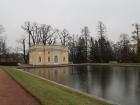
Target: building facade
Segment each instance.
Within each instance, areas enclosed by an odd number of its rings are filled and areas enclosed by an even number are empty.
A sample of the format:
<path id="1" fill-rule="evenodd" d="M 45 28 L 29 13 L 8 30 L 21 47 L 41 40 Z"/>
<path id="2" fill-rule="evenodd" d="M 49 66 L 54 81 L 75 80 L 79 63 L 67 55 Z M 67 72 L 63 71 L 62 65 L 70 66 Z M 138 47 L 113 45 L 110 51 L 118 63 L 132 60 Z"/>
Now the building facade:
<path id="1" fill-rule="evenodd" d="M 62 64 L 68 64 L 68 48 L 63 46 L 57 45 L 35 45 L 31 47 L 30 46 L 29 55 L 29 64 L 36 65 L 47 65 Z"/>

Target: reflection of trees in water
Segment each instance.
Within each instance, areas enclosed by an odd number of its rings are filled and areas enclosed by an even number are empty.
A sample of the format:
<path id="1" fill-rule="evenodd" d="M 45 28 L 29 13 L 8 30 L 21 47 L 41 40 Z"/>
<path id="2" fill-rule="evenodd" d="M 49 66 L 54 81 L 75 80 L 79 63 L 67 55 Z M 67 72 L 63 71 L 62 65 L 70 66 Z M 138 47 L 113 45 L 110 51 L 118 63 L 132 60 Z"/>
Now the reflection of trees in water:
<path id="1" fill-rule="evenodd" d="M 136 98 L 135 96 L 137 103 L 140 103 L 140 68 L 137 68 L 136 73 L 136 81 L 137 79 L 136 86 L 136 96 L 137 94 Z"/>
<path id="2" fill-rule="evenodd" d="M 81 90 L 85 92 L 88 92 L 89 88 L 88 90 L 88 73 L 87 66 L 71 66 L 70 69 L 70 79 L 73 81 L 70 81 L 70 85 L 75 88 Z"/>
<path id="3" fill-rule="evenodd" d="M 136 93 L 140 94 L 140 68 L 135 68 L 134 72 L 133 76 L 134 74 L 135 80 L 135 88 L 136 92 L 135 90 L 136 94 L 138 94 Z M 139 97 L 140 97 L 140 96 L 139 95 Z"/>
<path id="4" fill-rule="evenodd" d="M 110 67 L 108 66 L 90 66 L 90 70 L 91 74 L 90 72 L 91 76 L 92 84 L 94 85 L 91 87 L 96 89 L 97 88 L 101 90 L 97 93 L 96 92 L 92 91 L 94 93 L 96 93 L 96 95 L 103 97 L 106 97 L 108 89 L 110 89 L 108 87 L 110 86 L 111 82 L 112 75 L 112 71 Z"/>
<path id="5" fill-rule="evenodd" d="M 25 70 L 32 73 L 57 82 L 62 84 L 67 85 L 85 92 L 103 97 L 109 99 L 120 101 L 120 100 L 115 97 L 119 97 L 120 99 L 124 99 L 128 98 L 128 100 L 130 100 L 134 103 L 140 103 L 140 69 L 139 71 L 140 68 L 132 67 L 119 67 L 101 66 L 71 66 L 69 67 L 48 68 L 43 68 L 27 69 Z"/>
<path id="6" fill-rule="evenodd" d="M 77 75 L 73 77 L 77 78 L 76 79 L 78 85 L 79 83 L 79 88 L 80 88 L 85 91 L 89 93 L 92 92 L 93 88 L 97 86 L 94 85 L 98 85 L 98 86 L 100 89 L 100 96 L 105 97 L 106 93 L 105 93 L 108 88 L 108 87 L 110 83 L 111 79 L 110 80 L 112 72 L 109 67 L 101 67 L 95 66 L 97 67 L 93 66 L 74 66 L 72 67 L 71 68 L 71 75 Z"/>
<path id="7" fill-rule="evenodd" d="M 117 76 L 119 77 L 115 77 L 119 80 L 120 85 L 119 90 L 120 94 L 119 92 L 120 98 L 122 98 L 124 100 L 129 100 L 129 104 L 132 105 L 138 105 L 136 104 L 140 103 L 140 91 L 138 94 L 137 92 L 138 88 L 139 90 L 140 88 L 138 85 L 140 83 L 140 79 L 139 75 L 140 77 L 140 72 L 137 67 L 123 67 L 119 68 Z M 121 68 L 121 72 L 120 70 Z"/>
<path id="8" fill-rule="evenodd" d="M 89 71 L 87 71 L 87 66 L 72 66 L 71 65 L 70 70 L 71 75 L 83 74 Z"/>
<path id="9" fill-rule="evenodd" d="M 129 94 L 133 94 L 132 91 L 135 86 L 135 81 L 136 83 L 135 78 L 135 72 L 134 74 L 135 70 L 132 68 L 122 68 L 121 75 L 120 79 L 122 80 L 120 80 L 122 84 L 120 85 L 125 87 L 124 88 L 123 90 L 125 95 L 128 96 Z M 133 70 L 133 71 L 132 72 L 132 70 Z"/>
<path id="10" fill-rule="evenodd" d="M 137 86 L 135 85 L 139 84 L 139 80 L 136 78 L 138 78 L 138 74 L 139 72 L 136 67 L 117 67 L 119 68 L 115 67 L 117 68 L 115 72 L 115 77 L 117 81 L 118 79 L 120 87 L 119 86 L 120 89 L 118 90 L 123 92 L 120 94 L 122 94 L 127 97 L 133 95 L 131 94 L 135 94 L 135 93 Z M 132 97 L 134 98 L 135 96 Z"/>

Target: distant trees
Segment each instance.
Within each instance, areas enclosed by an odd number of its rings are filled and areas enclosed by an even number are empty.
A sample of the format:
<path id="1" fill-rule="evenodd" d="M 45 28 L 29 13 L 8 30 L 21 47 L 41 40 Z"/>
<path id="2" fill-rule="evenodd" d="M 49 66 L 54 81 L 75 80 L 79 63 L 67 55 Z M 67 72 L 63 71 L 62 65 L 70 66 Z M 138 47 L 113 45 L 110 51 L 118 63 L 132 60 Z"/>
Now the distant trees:
<path id="1" fill-rule="evenodd" d="M 22 56 L 24 63 L 26 63 L 27 65 L 28 61 L 28 55 L 26 51 L 27 47 L 26 49 L 26 40 L 25 36 L 23 36 L 18 40 L 17 41 L 20 45 L 21 43 L 21 47 L 20 50 L 21 50 L 23 54 L 23 58 Z"/>
<path id="2" fill-rule="evenodd" d="M 84 47 L 83 45 L 84 49 L 85 57 L 85 62 L 89 61 L 88 60 L 88 52 L 89 44 L 90 36 L 89 32 L 90 34 L 89 29 L 86 25 L 81 31 L 84 42 Z"/>
<path id="3" fill-rule="evenodd" d="M 132 51 L 130 44 L 130 39 L 128 35 L 124 33 L 123 32 L 120 36 L 120 41 L 117 42 L 117 45 L 115 49 L 115 53 L 117 53 L 117 55 L 118 55 L 116 59 L 120 62 L 130 62 L 131 51 Z"/>
<path id="4" fill-rule="evenodd" d="M 22 29 L 27 33 L 28 37 L 26 39 L 28 40 L 24 40 L 24 38 L 21 42 L 23 46 L 23 49 L 27 49 L 26 44 L 27 42 L 30 48 L 31 45 L 39 44 L 44 45 L 49 45 L 60 44 L 64 46 L 67 46 L 69 50 L 69 58 L 71 62 L 76 63 L 95 62 L 100 62 L 102 63 L 111 61 L 126 62 L 137 62 L 139 61 L 135 59 L 137 58 L 140 57 L 140 29 L 138 24 L 133 25 L 135 29 L 133 33 L 133 38 L 137 44 L 137 52 L 135 52 L 135 48 L 134 48 L 128 35 L 124 33 L 120 35 L 120 40 L 115 43 L 111 42 L 107 37 L 107 29 L 104 23 L 100 21 L 99 21 L 97 25 L 97 32 L 98 38 L 95 39 L 94 37 L 90 35 L 90 32 L 88 27 L 86 26 L 81 29 L 81 34 L 77 35 L 72 34 L 66 29 L 61 30 L 54 28 L 50 25 L 43 24 L 39 24 L 35 22 L 25 22 L 23 26 L 22 24 Z M 23 50 L 24 60 L 26 60 L 25 57 L 27 53 L 25 55 L 25 50 Z"/>
<path id="5" fill-rule="evenodd" d="M 22 42 L 21 42 L 23 46 L 24 47 L 25 47 L 25 43 L 29 42 L 28 43 L 29 48 L 33 45 L 39 44 L 46 45 L 53 45 L 57 43 L 57 38 L 60 38 L 60 41 L 63 46 L 69 46 L 71 41 L 71 37 L 68 31 L 65 29 L 62 31 L 59 30 L 54 28 L 50 25 L 43 24 L 39 24 L 35 22 L 34 21 L 33 23 L 28 21 L 24 23 L 25 24 L 20 27 L 28 34 L 28 41 L 22 40 Z M 23 50 L 24 52 L 24 57 L 25 55 L 25 50 Z M 26 49 L 28 48 L 23 48 Z M 25 61 L 25 56 L 24 59 Z"/>
<path id="6" fill-rule="evenodd" d="M 113 49 L 111 44 L 110 41 L 107 40 L 107 38 L 105 38 L 105 34 L 106 30 L 105 29 L 105 25 L 101 22 L 99 22 L 97 31 L 98 31 L 99 38 L 95 40 L 94 39 L 94 38 L 90 36 L 88 27 L 84 27 L 82 30 L 82 34 L 80 35 L 78 41 L 77 39 L 77 43 L 74 49 L 75 49 L 76 58 L 75 62 L 81 63 L 84 62 L 108 62 L 112 60 L 113 60 L 114 55 L 113 54 Z"/>
<path id="7" fill-rule="evenodd" d="M 99 37 L 97 40 L 93 41 L 93 37 L 91 40 L 91 52 L 92 60 L 93 60 L 96 62 L 108 62 L 112 60 L 113 60 L 113 52 L 111 44 L 111 42 L 107 40 L 106 35 L 105 37 L 106 33 L 106 28 L 105 24 L 102 23 L 104 22 L 99 21 L 97 27 L 97 33 Z M 93 52 L 94 50 L 94 54 Z M 95 60 L 94 59 L 95 57 Z"/>
<path id="8" fill-rule="evenodd" d="M 63 31 L 59 32 L 59 37 L 62 45 L 64 46 L 68 46 L 70 42 L 72 39 L 72 38 L 69 32 L 65 29 Z"/>
<path id="9" fill-rule="evenodd" d="M 119 43 L 120 47 L 120 53 L 121 57 L 120 55 L 122 62 L 126 62 L 129 61 L 130 52 L 131 52 L 130 46 L 130 42 L 129 37 L 127 34 L 124 33 L 120 35 L 120 39 Z"/>
<path id="10" fill-rule="evenodd" d="M 22 29 L 26 32 L 28 33 L 28 37 L 29 47 L 32 45 L 38 44 L 42 44 L 44 45 L 49 44 L 49 45 L 57 43 L 56 42 L 56 34 L 58 31 L 57 29 L 53 29 L 50 25 L 43 24 L 39 24 L 34 22 L 34 23 L 29 22 L 25 22 L 23 26 L 22 24 Z"/>
<path id="11" fill-rule="evenodd" d="M 99 48 L 98 41 L 93 39 L 93 37 L 91 37 L 90 42 L 90 60 L 93 62 L 99 62 L 100 61 L 99 58 Z"/>
<path id="12" fill-rule="evenodd" d="M 28 22 L 25 22 L 23 26 L 21 26 L 24 31 L 28 33 L 28 44 L 30 48 L 31 44 L 31 40 L 32 28 L 31 23 L 27 21 Z"/>
<path id="13" fill-rule="evenodd" d="M 5 27 L 4 29 L 3 25 L 0 25 L 0 62 L 6 62 L 8 57 L 8 52 L 9 54 L 8 50 L 9 50 L 6 43 L 6 36 L 1 35 L 5 32 Z"/>
<path id="14" fill-rule="evenodd" d="M 5 41 L 6 39 L 2 36 L 1 35 L 5 30 L 3 26 L 1 24 L 0 26 L 0 63 L 1 61 L 1 57 L 5 55 L 6 53 L 6 42 Z"/>
<path id="15" fill-rule="evenodd" d="M 38 38 L 40 42 L 40 44 L 46 45 L 47 43 L 49 45 L 57 43 L 56 42 L 56 35 L 58 32 L 58 30 L 56 29 L 54 29 L 49 25 L 42 24 L 40 28 L 40 33 L 39 31 L 40 35 L 39 33 L 40 38 L 39 36 Z"/>
<path id="16" fill-rule="evenodd" d="M 111 41 L 107 40 L 106 35 L 105 37 L 106 33 L 106 28 L 104 24 L 102 23 L 104 22 L 98 22 L 97 30 L 99 37 L 99 38 L 95 40 L 92 38 L 91 37 L 90 44 L 90 58 L 92 61 L 93 62 L 107 62 L 111 61 L 126 62 L 134 62 L 136 61 L 135 56 L 136 55 L 135 50 L 133 47 L 132 42 L 131 44 L 130 39 L 128 35 L 124 33 L 120 35 L 120 40 L 114 44 Z"/>
<path id="17" fill-rule="evenodd" d="M 8 51 L 6 44 L 6 38 L 2 36 L 0 36 L 0 59 L 1 61 L 2 57 L 4 58 L 5 57 L 6 59 L 7 49 Z"/>
<path id="18" fill-rule="evenodd" d="M 105 36 L 106 32 L 106 28 L 104 24 L 100 21 L 99 20 L 97 27 L 97 33 L 99 36 L 99 49 L 100 51 L 99 52 L 100 56 L 99 54 L 100 58 L 100 61 L 103 62 L 104 62 L 103 59 L 103 54 L 105 49 L 104 46 Z"/>
<path id="19" fill-rule="evenodd" d="M 137 62 L 140 62 L 140 25 L 138 23 L 134 23 L 136 24 L 133 24 L 134 28 L 135 28 L 133 32 L 131 33 L 133 34 L 132 37 L 135 42 L 136 42 L 136 47 L 135 45 L 136 50 L 136 54 Z"/>
<path id="20" fill-rule="evenodd" d="M 77 40 L 78 36 L 73 34 L 72 36 L 71 34 L 71 40 L 70 40 L 68 45 L 69 51 L 69 58 L 70 62 L 76 63 L 77 59 L 76 58 L 77 54 L 77 50 L 78 40 L 77 42 L 78 38 Z"/>
<path id="21" fill-rule="evenodd" d="M 85 47 L 85 41 L 83 37 L 79 37 L 78 41 L 78 45 L 76 47 L 76 63 L 83 63 L 87 61 L 87 57 L 86 54 L 85 49 L 86 45 Z"/>
<path id="22" fill-rule="evenodd" d="M 4 31 L 5 33 L 5 30 L 3 26 L 4 25 L 0 25 L 0 36 Z"/>
<path id="23" fill-rule="evenodd" d="M 101 51 L 101 42 L 100 41 L 102 40 L 99 39 L 94 41 L 92 37 L 90 43 L 91 43 L 90 52 L 90 59 L 94 62 L 103 62 L 101 63 L 106 62 L 106 63 L 113 60 L 114 60 L 114 56 L 113 49 L 110 42 L 108 40 L 104 39 L 102 43 L 103 43 L 103 47 Z M 100 52 L 103 51 L 105 52 Z"/>

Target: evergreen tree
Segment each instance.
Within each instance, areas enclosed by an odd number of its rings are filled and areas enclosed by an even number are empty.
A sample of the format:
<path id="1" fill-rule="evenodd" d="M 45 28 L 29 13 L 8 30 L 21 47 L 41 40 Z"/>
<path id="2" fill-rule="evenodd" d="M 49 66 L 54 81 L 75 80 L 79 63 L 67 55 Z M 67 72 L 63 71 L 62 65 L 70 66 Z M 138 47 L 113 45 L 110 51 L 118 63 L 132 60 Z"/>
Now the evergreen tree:
<path id="1" fill-rule="evenodd" d="M 91 38 L 90 41 L 90 60 L 93 62 L 95 59 L 95 44 L 93 38 Z"/>
<path id="2" fill-rule="evenodd" d="M 91 38 L 90 43 L 90 58 L 92 62 L 99 62 L 99 50 L 98 41 L 95 40 L 94 42 L 93 38 Z"/>
<path id="3" fill-rule="evenodd" d="M 127 34 L 124 33 L 120 35 L 120 41 L 116 43 L 119 45 L 117 45 L 118 47 L 118 51 L 115 53 L 118 53 L 118 61 L 121 62 L 131 62 L 131 59 L 133 58 L 131 58 L 133 55 L 134 54 L 132 49 L 131 49 L 129 37 Z"/>
<path id="4" fill-rule="evenodd" d="M 76 57 L 77 63 L 82 63 L 86 62 L 86 58 L 85 47 L 85 42 L 84 38 L 80 37 L 78 43 L 77 47 L 76 48 L 77 52 L 76 50 Z"/>
<path id="5" fill-rule="evenodd" d="M 84 40 L 85 46 L 84 50 L 85 48 L 85 58 L 86 56 L 85 62 L 88 62 L 88 54 L 89 50 L 88 52 L 89 44 L 89 40 L 90 36 L 88 27 L 86 25 L 82 30 L 82 36 Z"/>
<path id="6" fill-rule="evenodd" d="M 136 24 L 133 24 L 133 25 L 135 29 L 132 33 L 133 33 L 132 39 L 133 38 L 136 42 L 136 54 L 137 62 L 140 62 L 140 26 L 137 22 Z"/>
<path id="7" fill-rule="evenodd" d="M 99 45 L 99 50 L 100 48 L 99 54 L 100 58 L 100 62 L 104 62 L 103 58 L 104 60 L 104 49 L 105 51 L 104 44 L 106 32 L 106 28 L 104 24 L 102 23 L 104 22 L 99 21 L 98 24 L 97 28 L 97 32 L 99 36 L 99 41 L 98 39 Z"/>

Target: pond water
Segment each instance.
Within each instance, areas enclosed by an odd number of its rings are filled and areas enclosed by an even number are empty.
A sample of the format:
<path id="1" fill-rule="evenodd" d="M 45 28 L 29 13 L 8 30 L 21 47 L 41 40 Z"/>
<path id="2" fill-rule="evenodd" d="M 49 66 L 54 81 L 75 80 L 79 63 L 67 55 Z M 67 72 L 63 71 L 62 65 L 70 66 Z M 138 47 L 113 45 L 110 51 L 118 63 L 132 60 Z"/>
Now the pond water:
<path id="1" fill-rule="evenodd" d="M 91 95 L 95 95 L 114 102 L 123 105 L 140 105 L 140 68 L 134 67 L 126 67 L 98 66 L 92 66 L 86 65 L 88 66 L 72 66 L 66 67 L 46 68 L 40 68 L 26 69 L 24 70 L 40 76 L 56 82 L 79 90 L 87 93 Z"/>

